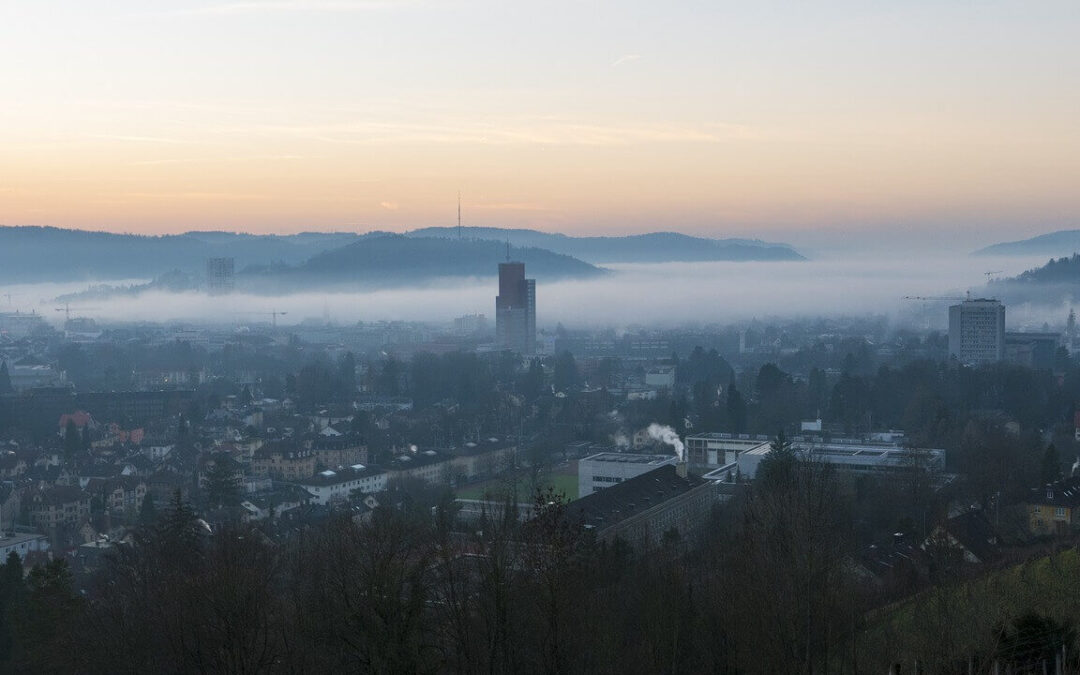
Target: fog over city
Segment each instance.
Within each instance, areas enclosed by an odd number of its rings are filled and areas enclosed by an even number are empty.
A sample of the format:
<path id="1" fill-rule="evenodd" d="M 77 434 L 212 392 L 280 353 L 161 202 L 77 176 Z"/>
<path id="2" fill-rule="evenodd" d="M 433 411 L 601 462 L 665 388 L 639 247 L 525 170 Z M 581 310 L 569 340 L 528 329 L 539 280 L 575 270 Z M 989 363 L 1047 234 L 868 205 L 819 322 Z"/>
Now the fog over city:
<path id="1" fill-rule="evenodd" d="M 0 0 L 0 674 L 9 673 L 418 673 L 445 675 L 1080 674 L 1080 300 L 1080 0 L 789 1 L 507 0 Z"/>
<path id="2" fill-rule="evenodd" d="M 603 265 L 612 272 L 599 278 L 538 283 L 537 325 L 549 328 L 560 322 L 569 327 L 611 327 L 738 322 L 757 317 L 797 318 L 846 314 L 873 314 L 906 317 L 918 313 L 927 301 L 901 300 L 905 296 L 948 298 L 983 288 L 988 270 L 1009 277 L 1045 262 L 1043 257 L 978 257 L 962 255 L 884 258 L 876 255 L 825 258 L 799 262 L 695 262 Z M 269 322 L 269 312 L 287 312 L 277 319 L 282 327 L 310 319 L 346 323 L 387 320 L 426 321 L 438 322 L 473 313 L 492 315 L 495 291 L 492 278 L 457 279 L 420 286 L 368 291 L 336 289 L 271 296 L 239 293 L 214 297 L 201 292 L 146 291 L 138 295 L 70 302 L 71 314 L 108 322 L 155 321 L 184 321 L 222 323 Z M 12 310 L 41 312 L 56 322 L 64 318 L 55 297 L 87 290 L 89 282 L 7 286 Z M 1009 323 L 1037 322 L 1060 317 L 1045 309 L 1016 306 Z M 121 286 L 146 280 L 108 281 L 110 285 Z"/>

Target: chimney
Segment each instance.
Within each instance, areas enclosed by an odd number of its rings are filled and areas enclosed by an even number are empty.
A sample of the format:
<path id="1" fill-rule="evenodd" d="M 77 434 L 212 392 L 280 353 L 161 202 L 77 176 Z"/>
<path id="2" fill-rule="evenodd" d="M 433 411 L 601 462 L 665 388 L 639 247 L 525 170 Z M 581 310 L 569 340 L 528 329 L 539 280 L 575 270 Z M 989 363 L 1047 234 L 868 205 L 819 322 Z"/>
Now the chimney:
<path id="1" fill-rule="evenodd" d="M 687 464 L 685 461 L 681 461 L 676 464 L 676 473 L 678 477 L 685 479 L 687 478 Z"/>

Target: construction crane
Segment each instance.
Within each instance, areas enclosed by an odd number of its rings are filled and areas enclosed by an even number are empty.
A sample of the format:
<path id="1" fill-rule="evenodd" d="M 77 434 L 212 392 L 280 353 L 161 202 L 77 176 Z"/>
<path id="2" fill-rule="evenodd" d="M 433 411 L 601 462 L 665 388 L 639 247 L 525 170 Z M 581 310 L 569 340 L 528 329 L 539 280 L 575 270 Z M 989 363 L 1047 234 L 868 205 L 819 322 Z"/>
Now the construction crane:
<path id="1" fill-rule="evenodd" d="M 959 296 L 903 296 L 901 300 L 918 301 L 957 301 L 964 300 L 967 298 Z"/>
<path id="2" fill-rule="evenodd" d="M 55 308 L 55 311 L 60 312 L 64 312 L 65 316 L 65 322 L 70 321 L 71 317 L 71 309 L 69 303 L 65 303 L 63 307 L 59 307 Z M 80 305 L 76 307 L 77 312 L 79 310 L 87 311 L 85 310 L 96 310 L 100 308 L 95 307 L 89 307 Z"/>
<path id="3" fill-rule="evenodd" d="M 928 304 L 935 301 L 942 302 L 955 302 L 963 300 L 967 298 L 956 296 L 903 296 L 901 299 L 905 301 L 922 301 L 922 313 L 924 316 L 924 329 L 929 330 L 931 324 L 930 317 L 927 313 Z"/>
<path id="4" fill-rule="evenodd" d="M 287 315 L 288 311 L 279 311 L 273 310 L 268 312 L 240 312 L 240 314 L 251 315 L 268 316 L 272 316 L 272 326 L 276 331 L 277 325 L 277 317 Z"/>

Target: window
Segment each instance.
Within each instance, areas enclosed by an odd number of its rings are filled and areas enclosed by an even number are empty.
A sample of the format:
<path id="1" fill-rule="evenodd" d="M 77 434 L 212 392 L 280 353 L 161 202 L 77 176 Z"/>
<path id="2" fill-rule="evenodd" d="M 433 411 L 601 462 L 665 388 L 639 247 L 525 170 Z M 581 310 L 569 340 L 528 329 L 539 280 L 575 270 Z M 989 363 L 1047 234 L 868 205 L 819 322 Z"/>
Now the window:
<path id="1" fill-rule="evenodd" d="M 1060 518 L 1064 518 L 1066 515 L 1066 509 L 1063 507 L 1056 507 L 1055 510 L 1055 517 Z"/>

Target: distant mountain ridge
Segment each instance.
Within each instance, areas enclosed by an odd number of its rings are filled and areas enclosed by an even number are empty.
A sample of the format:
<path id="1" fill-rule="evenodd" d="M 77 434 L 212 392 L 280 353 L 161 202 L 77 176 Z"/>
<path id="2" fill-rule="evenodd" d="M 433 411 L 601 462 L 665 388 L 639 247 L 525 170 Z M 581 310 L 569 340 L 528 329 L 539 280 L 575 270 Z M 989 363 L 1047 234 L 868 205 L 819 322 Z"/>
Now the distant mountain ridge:
<path id="1" fill-rule="evenodd" d="M 218 256 L 235 258 L 237 290 L 256 293 L 275 293 L 332 287 L 373 288 L 429 284 L 440 278 L 494 277 L 507 252 L 504 244 L 496 241 L 411 237 L 386 232 L 354 233 L 306 233 L 294 235 L 253 235 L 223 232 L 193 232 L 180 235 L 148 236 L 33 227 L 25 228 L 0 228 L 0 283 L 66 282 L 77 281 L 98 282 L 145 277 L 154 281 L 122 286 L 100 283 L 71 297 L 83 298 L 139 294 L 148 291 L 187 291 L 202 288 L 207 258 Z M 533 247 L 512 247 L 511 256 L 526 263 L 529 276 L 541 280 L 594 277 L 606 271 L 573 257 Z"/>
<path id="2" fill-rule="evenodd" d="M 973 255 L 1045 255 L 1055 257 L 1066 256 L 1076 252 L 1080 252 L 1080 230 L 1061 230 L 1018 241 L 1004 242 L 985 247 L 973 252 Z"/>
<path id="3" fill-rule="evenodd" d="M 788 245 L 748 239 L 712 239 L 671 232 L 660 232 L 621 236 L 576 236 L 525 229 L 510 229 L 479 227 L 462 227 L 460 234 L 461 238 L 508 242 L 515 246 L 528 246 L 542 248 L 596 264 L 623 262 L 692 262 L 715 261 L 797 261 L 807 259 Z M 457 227 L 430 227 L 407 232 L 405 236 L 453 239 L 460 237 Z"/>
<path id="4" fill-rule="evenodd" d="M 0 226 L 0 283 L 20 283 L 137 278 L 153 278 L 172 268 L 200 274 L 204 273 L 207 257 L 234 256 L 238 270 L 253 264 L 267 264 L 274 261 L 290 264 L 300 263 L 321 252 L 357 241 L 364 236 L 353 233 L 304 233 L 292 235 L 258 235 L 224 232 L 191 232 L 175 235 L 150 236 L 32 226 Z"/>

